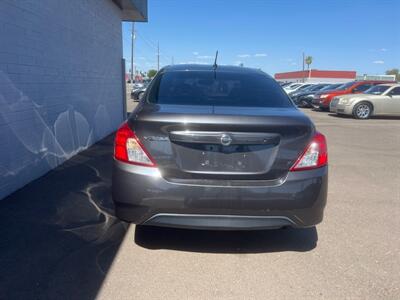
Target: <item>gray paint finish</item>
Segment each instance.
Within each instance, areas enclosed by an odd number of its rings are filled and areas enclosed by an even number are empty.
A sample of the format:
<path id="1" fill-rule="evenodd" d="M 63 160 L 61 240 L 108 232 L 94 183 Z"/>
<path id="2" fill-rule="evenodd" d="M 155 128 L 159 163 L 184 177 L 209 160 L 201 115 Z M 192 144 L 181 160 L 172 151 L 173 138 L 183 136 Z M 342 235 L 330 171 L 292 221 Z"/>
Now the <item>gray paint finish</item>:
<path id="1" fill-rule="evenodd" d="M 259 71 L 245 68 L 220 66 L 216 69 L 205 66 L 180 65 L 161 69 L 153 80 L 137 108 L 131 114 L 127 124 L 116 135 L 115 161 L 113 166 L 112 193 L 117 217 L 133 224 L 199 229 L 225 230 L 278 228 L 283 226 L 308 227 L 321 223 L 327 198 L 328 166 L 315 164 L 315 168 L 300 171 L 291 169 L 309 146 L 315 135 L 315 127 L 310 119 L 292 105 L 290 100 L 275 81 L 262 72 L 262 82 L 265 91 L 260 102 L 250 100 L 259 97 L 257 88 L 247 89 L 246 81 Z M 137 152 L 130 144 L 129 137 L 137 139 L 152 165 L 137 159 L 140 155 L 129 154 Z M 172 81 L 163 89 L 162 76 L 182 69 L 186 70 Z M 236 103 L 232 90 L 240 94 L 244 91 L 249 91 Z M 210 86 L 217 86 L 218 93 L 212 95 Z M 236 78 L 236 87 L 228 80 L 223 78 Z M 234 77 L 227 77 L 227 72 L 235 73 Z M 128 153 L 121 156 L 121 148 Z M 190 80 L 200 83 L 191 85 Z M 183 81 L 184 76 L 190 81 Z"/>
<path id="2" fill-rule="evenodd" d="M 122 51 L 121 10 L 112 0 L 66 1 L 17 1 L 2 0 L 0 4 L 0 165 L 0 199 L 42 175 L 100 139 L 114 131 L 123 120 L 122 92 L 121 83 L 123 79 L 121 65 Z"/>

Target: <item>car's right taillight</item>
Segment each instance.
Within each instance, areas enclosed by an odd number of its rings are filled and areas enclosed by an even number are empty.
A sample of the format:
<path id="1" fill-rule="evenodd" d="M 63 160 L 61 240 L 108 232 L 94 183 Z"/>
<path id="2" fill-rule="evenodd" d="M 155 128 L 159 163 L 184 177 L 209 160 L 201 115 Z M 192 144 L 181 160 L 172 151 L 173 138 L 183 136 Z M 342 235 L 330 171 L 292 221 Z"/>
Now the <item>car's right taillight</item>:
<path id="1" fill-rule="evenodd" d="M 156 163 L 135 134 L 130 128 L 127 123 L 125 123 L 117 130 L 114 143 L 114 157 L 116 160 L 132 164 L 150 167 L 156 167 Z"/>
<path id="2" fill-rule="evenodd" d="M 322 167 L 328 165 L 328 159 L 327 144 L 326 139 L 324 135 L 318 132 L 316 132 L 312 140 L 309 144 L 305 150 L 300 156 L 295 163 L 290 169 L 290 171 L 300 171 L 314 169 Z"/>

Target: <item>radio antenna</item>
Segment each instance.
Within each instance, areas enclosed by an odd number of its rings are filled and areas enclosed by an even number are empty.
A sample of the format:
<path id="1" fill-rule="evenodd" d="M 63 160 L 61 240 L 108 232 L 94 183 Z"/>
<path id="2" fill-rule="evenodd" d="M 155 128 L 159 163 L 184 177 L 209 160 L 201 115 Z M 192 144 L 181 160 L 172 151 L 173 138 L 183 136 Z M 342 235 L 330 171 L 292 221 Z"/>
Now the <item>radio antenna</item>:
<path id="1" fill-rule="evenodd" d="M 216 52 L 215 59 L 213 67 L 215 69 L 218 67 L 217 63 L 218 53 L 218 49 Z"/>

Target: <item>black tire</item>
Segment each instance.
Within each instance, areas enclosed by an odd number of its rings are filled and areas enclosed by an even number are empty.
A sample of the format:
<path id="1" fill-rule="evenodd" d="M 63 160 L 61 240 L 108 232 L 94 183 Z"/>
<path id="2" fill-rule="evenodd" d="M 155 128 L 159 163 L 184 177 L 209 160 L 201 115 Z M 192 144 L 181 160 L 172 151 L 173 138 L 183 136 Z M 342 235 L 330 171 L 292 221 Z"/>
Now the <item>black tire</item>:
<path id="1" fill-rule="evenodd" d="M 356 104 L 354 108 L 353 109 L 353 114 L 354 118 L 359 119 L 369 119 L 372 113 L 373 108 L 371 104 L 367 102 L 361 102 L 357 104 Z"/>

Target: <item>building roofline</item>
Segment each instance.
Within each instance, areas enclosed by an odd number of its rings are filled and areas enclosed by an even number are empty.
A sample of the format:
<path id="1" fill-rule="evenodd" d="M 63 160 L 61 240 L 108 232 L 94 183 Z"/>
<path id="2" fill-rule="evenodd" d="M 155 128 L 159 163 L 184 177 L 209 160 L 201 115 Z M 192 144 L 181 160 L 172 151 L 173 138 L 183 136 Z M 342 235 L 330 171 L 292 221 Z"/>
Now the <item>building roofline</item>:
<path id="1" fill-rule="evenodd" d="M 311 70 L 299 71 L 287 72 L 281 73 L 277 73 L 274 75 L 275 79 L 284 79 L 305 78 L 338 78 L 355 79 L 356 77 L 356 71 L 345 71 L 329 70 L 325 70 L 309 69 Z"/>
<path id="2" fill-rule="evenodd" d="M 121 9 L 122 13 L 121 17 L 122 21 L 146 22 L 148 21 L 147 4 L 147 0 L 111 0 Z"/>

